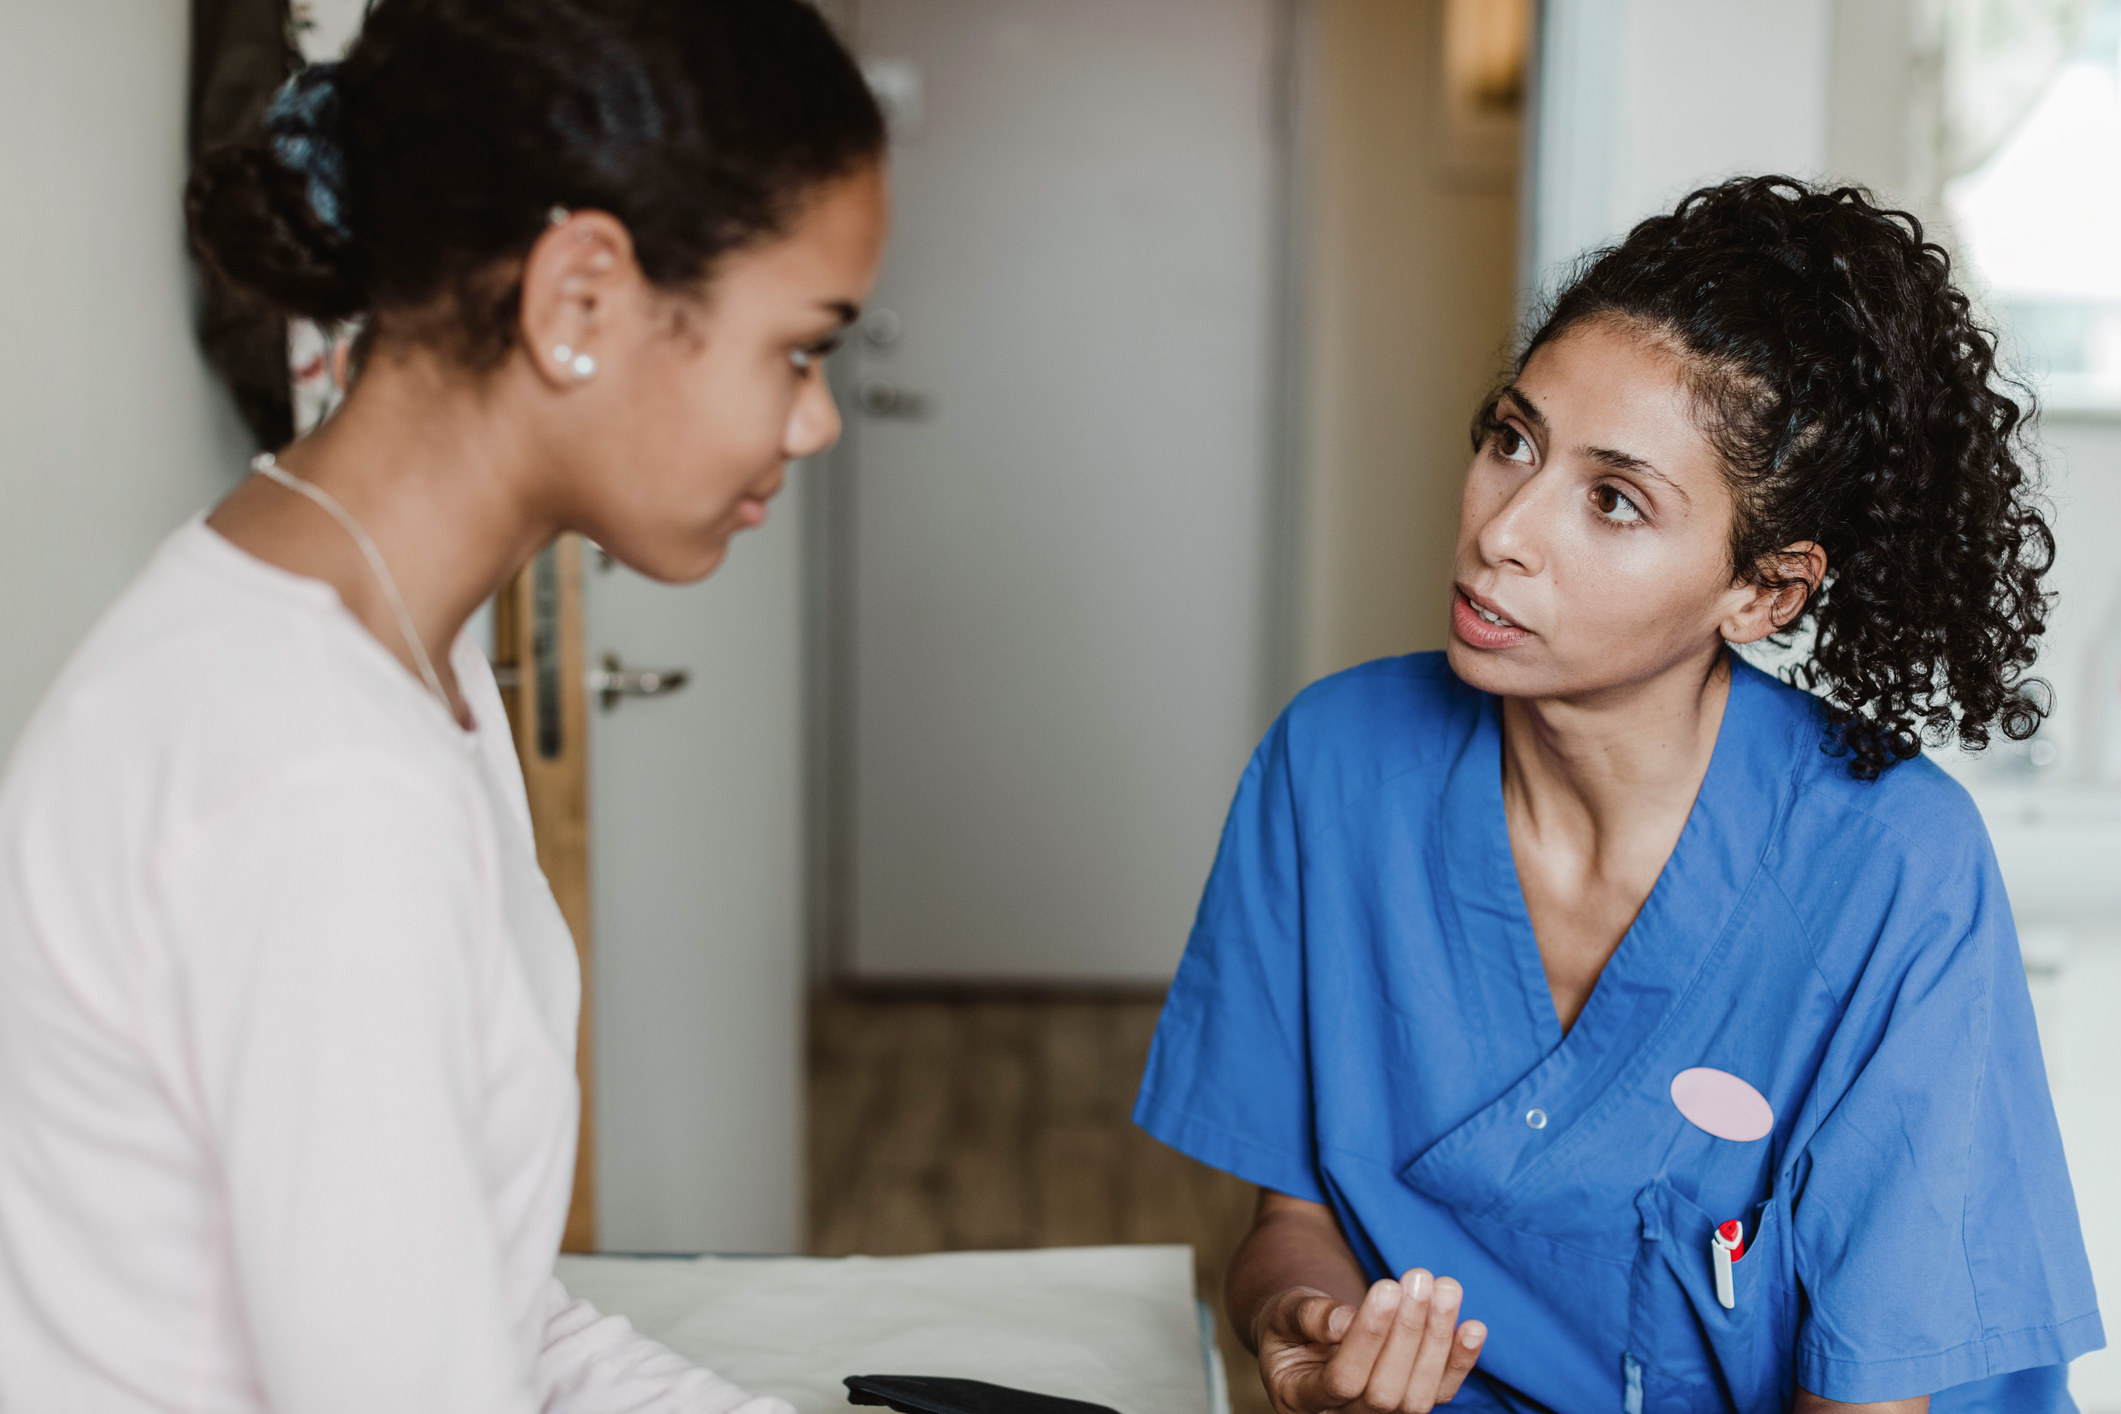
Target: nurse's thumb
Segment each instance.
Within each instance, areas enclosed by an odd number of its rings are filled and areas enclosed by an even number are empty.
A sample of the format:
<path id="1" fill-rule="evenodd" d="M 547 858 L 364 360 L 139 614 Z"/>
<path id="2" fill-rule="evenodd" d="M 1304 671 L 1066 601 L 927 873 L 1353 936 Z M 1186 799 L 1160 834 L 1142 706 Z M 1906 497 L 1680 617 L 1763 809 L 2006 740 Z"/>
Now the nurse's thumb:
<path id="1" fill-rule="evenodd" d="M 1296 1328 L 1306 1344 L 1336 1344 L 1342 1339 L 1355 1317 L 1356 1309 L 1325 1294 L 1317 1294 L 1303 1300 L 1294 1312 Z"/>

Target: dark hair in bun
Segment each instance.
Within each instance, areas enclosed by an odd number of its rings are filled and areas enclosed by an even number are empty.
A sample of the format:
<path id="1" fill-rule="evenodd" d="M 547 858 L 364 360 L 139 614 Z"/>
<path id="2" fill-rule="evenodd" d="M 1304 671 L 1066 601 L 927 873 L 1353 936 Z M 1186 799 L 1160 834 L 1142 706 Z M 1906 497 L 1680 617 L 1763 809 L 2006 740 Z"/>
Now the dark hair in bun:
<path id="1" fill-rule="evenodd" d="M 791 0 L 379 0 L 343 63 L 306 69 L 277 94 L 255 139 L 209 151 L 196 164 L 185 197 L 193 244 L 218 277 L 290 314 L 326 321 L 367 313 L 388 331 L 396 314 L 429 320 L 415 329 L 477 367 L 496 363 L 513 343 L 519 289 L 509 262 L 526 254 L 555 206 L 604 210 L 626 224 L 646 276 L 672 288 L 703 280 L 719 255 L 780 233 L 806 193 L 877 158 L 885 142 L 881 115 L 854 63 L 813 7 Z"/>
<path id="2" fill-rule="evenodd" d="M 2030 737 L 2048 710 L 2045 685 L 2027 678 L 2050 606 L 2041 581 L 2054 561 L 2055 539 L 2041 512 L 2025 430 L 2031 395 L 1999 374 L 1995 342 L 1952 281 L 1949 258 L 1909 213 L 1882 209 L 1859 188 L 1823 190 L 1783 176 L 1743 178 L 1691 193 L 1674 212 L 1639 223 L 1620 244 L 1591 256 L 1551 306 L 1517 364 L 1579 324 L 1610 319 L 1670 343 L 1688 369 L 1704 428 L 1719 450 L 1737 502 L 1730 551 L 1737 574 L 1767 588 L 1792 584 L 1775 551 L 1808 540 L 1825 548 L 1829 576 L 1792 626 L 1814 629 L 1809 655 L 1794 676 L 1826 701 L 1830 748 L 1848 753 L 1853 775 L 1872 779 L 1928 742 L 1983 748 L 1997 729 L 2012 740 Z"/>

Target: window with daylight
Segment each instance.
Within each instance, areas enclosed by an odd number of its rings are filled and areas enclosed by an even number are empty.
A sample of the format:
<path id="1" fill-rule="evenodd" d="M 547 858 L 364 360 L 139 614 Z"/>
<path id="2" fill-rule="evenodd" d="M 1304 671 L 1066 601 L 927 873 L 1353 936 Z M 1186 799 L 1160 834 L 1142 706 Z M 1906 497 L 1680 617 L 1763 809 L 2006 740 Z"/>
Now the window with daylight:
<path id="1" fill-rule="evenodd" d="M 1961 62 L 1946 61 L 1945 88 L 1962 81 L 1969 104 L 1987 104 L 1989 111 L 1970 114 L 1963 129 L 1987 128 L 1994 137 L 1948 180 L 1943 191 L 1961 252 L 2006 340 L 2006 358 L 2034 385 L 2050 412 L 2121 412 L 2121 0 L 2078 0 L 2071 4 L 1996 7 L 1992 10 L 2046 10 L 2044 28 L 2034 35 L 2000 24 L 1973 27 Z M 1998 95 L 2008 99 L 2016 89 L 2015 112 L 1997 112 Z"/>

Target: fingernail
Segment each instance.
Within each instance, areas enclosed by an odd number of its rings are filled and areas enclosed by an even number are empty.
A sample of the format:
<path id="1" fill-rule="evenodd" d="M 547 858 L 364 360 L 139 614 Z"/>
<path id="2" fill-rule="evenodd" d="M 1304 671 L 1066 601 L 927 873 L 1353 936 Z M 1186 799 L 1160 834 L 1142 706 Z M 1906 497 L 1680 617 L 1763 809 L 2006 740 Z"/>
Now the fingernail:
<path id="1" fill-rule="evenodd" d="M 1400 1299 L 1403 1290 L 1398 1283 L 1388 1280 L 1381 1280 L 1373 1286 L 1370 1294 L 1373 1301 L 1382 1306 L 1395 1305 Z"/>
<path id="2" fill-rule="evenodd" d="M 1468 1326 L 1461 1329 L 1460 1340 L 1469 1349 L 1478 1349 L 1484 1338 L 1484 1331 L 1477 1327 Z"/>
<path id="3" fill-rule="evenodd" d="M 1434 1281 L 1427 1272 L 1417 1271 L 1408 1278 L 1407 1289 L 1409 1295 L 1415 1302 L 1426 1300 L 1430 1294 Z"/>
<path id="4" fill-rule="evenodd" d="M 1352 1322 L 1356 1313 L 1354 1307 L 1340 1306 L 1331 1312 L 1327 1322 L 1329 1333 L 1336 1338 L 1343 1336 Z"/>

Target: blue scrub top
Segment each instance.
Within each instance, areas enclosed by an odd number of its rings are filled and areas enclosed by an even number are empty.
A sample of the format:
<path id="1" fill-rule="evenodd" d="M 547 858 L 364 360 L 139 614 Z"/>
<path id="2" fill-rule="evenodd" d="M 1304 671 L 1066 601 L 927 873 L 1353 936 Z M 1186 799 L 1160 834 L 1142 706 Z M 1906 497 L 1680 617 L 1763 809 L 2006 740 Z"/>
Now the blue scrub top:
<path id="1" fill-rule="evenodd" d="M 1373 1278 L 1420 1265 L 1463 1282 L 1466 1312 L 1493 1332 L 1475 1377 L 1452 1408 L 1609 1412 L 1787 1411 L 1796 1386 L 1847 1403 L 1936 1394 L 1933 1411 L 2070 1411 L 2065 1362 L 2104 1342 L 2008 904 L 1982 821 L 1963 789 L 1925 759 L 1866 784 L 1823 750 L 1820 703 L 1737 660 L 1720 738 L 1679 843 L 1571 1031 L 1562 1034 L 1515 872 L 1501 796 L 1500 702 L 1457 681 L 1440 653 L 1370 663 L 1303 692 L 1265 738 L 1242 779 L 1186 952 L 1159 1025 L 1135 1115 L 1148 1132 L 1197 1159 L 1279 1192 L 1328 1205 Z M 1750 1143 L 1715 1137 L 1686 1120 L 1670 1095 L 1674 1076 L 1692 1067 L 1716 1067 L 1753 1085 L 1773 1107 L 1772 1132 Z M 1715 1298 L 1710 1235 L 1732 1217 L 1746 1223 L 1732 1311 Z"/>

